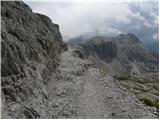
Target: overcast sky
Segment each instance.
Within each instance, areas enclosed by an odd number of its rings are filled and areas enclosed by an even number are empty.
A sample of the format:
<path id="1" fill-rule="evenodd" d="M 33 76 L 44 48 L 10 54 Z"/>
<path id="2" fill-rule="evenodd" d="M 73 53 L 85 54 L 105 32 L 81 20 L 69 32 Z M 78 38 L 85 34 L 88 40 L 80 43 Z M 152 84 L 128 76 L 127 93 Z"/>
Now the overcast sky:
<path id="1" fill-rule="evenodd" d="M 158 30 L 159 22 L 158 24 L 159 11 L 158 4 L 159 6 L 158 0 L 140 0 L 142 1 L 135 0 L 137 1 L 127 2 L 43 2 L 33 2 L 25 1 L 32 9 L 34 12 L 38 12 L 39 13 L 44 14 L 50 17 L 54 23 L 59 24 L 60 28 L 60 32 L 62 33 L 64 41 L 65 40 L 66 40 L 83 35 L 83 36 L 94 35 L 116 35 L 122 33 L 132 33 L 138 36 L 141 40 L 145 42 L 149 42 L 157 40 L 158 41 L 159 34 Z"/>

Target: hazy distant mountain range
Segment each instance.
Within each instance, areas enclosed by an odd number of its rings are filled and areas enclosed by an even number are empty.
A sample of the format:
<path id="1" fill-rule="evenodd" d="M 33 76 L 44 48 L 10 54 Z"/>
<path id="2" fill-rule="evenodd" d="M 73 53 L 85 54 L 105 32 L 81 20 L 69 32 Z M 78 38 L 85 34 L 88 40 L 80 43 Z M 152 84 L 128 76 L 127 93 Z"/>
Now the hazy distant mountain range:
<path id="1" fill-rule="evenodd" d="M 159 42 L 157 41 L 158 42 L 154 42 L 146 44 L 146 48 L 147 47 L 154 52 L 159 54 Z"/>
<path id="2" fill-rule="evenodd" d="M 142 42 L 139 40 L 145 47 L 149 48 L 149 50 L 151 50 L 153 52 L 158 54 L 159 52 L 159 42 L 158 41 L 154 41 L 149 43 L 143 43 L 143 40 Z M 89 38 L 90 38 L 92 37 L 80 36 L 75 38 L 69 39 L 68 43 L 76 44 L 80 44 L 85 42 L 89 40 Z M 91 35 L 94 36 L 94 35 L 95 34 Z"/>
<path id="3" fill-rule="evenodd" d="M 112 73 L 114 74 L 118 72 L 119 73 L 127 75 L 127 72 L 129 75 L 131 71 L 134 64 L 139 67 L 139 71 L 142 73 L 154 71 L 158 72 L 158 65 L 157 67 L 158 61 L 158 55 L 147 48 L 145 47 L 135 35 L 129 33 L 127 34 L 121 34 L 117 36 L 113 37 L 96 36 L 91 38 L 87 40 L 82 39 L 82 37 L 79 37 L 73 40 L 69 41 L 70 44 L 81 44 L 85 46 L 86 46 L 87 52 L 95 59 L 97 58 L 99 60 L 95 60 L 98 64 L 103 67 L 104 67 L 105 65 L 108 70 L 109 71 L 113 70 Z M 103 61 L 101 64 L 100 61 L 103 60 Z"/>

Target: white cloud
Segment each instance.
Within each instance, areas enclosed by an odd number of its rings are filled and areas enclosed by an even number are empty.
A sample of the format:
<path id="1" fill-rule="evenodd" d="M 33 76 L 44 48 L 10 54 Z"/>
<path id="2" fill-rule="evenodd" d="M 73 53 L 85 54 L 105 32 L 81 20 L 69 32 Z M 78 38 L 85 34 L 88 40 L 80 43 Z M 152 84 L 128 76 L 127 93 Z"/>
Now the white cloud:
<path id="1" fill-rule="evenodd" d="M 50 17 L 54 23 L 59 24 L 61 33 L 62 33 L 64 40 L 80 36 L 80 35 L 89 34 L 100 34 L 108 35 L 130 32 L 134 33 L 140 37 L 142 36 L 139 36 L 144 34 L 140 32 L 148 33 L 144 30 L 152 31 L 150 29 L 159 23 L 157 21 L 158 15 L 154 12 L 158 12 L 154 10 L 157 10 L 154 3 L 150 4 L 151 2 L 148 3 L 142 0 L 142 2 L 118 2 L 64 2 L 25 2 L 32 8 L 34 12 L 38 12 L 46 15 Z M 153 32 L 157 34 L 157 31 Z M 153 33 L 151 35 L 153 39 Z M 142 38 L 144 37 L 143 35 Z"/>
<path id="2" fill-rule="evenodd" d="M 159 33 L 155 33 L 153 36 L 153 39 L 157 40 L 159 37 Z"/>

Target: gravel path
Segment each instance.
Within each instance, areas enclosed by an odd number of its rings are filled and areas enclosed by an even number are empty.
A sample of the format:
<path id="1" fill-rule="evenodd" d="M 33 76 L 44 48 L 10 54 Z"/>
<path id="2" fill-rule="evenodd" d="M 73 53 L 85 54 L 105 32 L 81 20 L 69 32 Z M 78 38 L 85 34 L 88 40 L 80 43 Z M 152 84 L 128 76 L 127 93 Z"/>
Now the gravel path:
<path id="1" fill-rule="evenodd" d="M 49 98 L 51 102 L 49 104 L 49 111 L 53 114 L 51 118 L 84 118 L 93 119 L 100 118 L 98 119 L 109 118 L 155 118 L 155 116 L 148 110 L 149 108 L 144 107 L 133 94 L 128 91 L 124 88 L 115 80 L 109 75 L 104 75 L 103 72 L 96 67 L 93 62 L 87 59 L 81 59 L 76 51 L 75 53 L 76 49 L 68 45 L 69 50 L 61 54 L 61 59 L 59 67 L 51 76 L 47 84 L 47 89 L 49 93 Z"/>

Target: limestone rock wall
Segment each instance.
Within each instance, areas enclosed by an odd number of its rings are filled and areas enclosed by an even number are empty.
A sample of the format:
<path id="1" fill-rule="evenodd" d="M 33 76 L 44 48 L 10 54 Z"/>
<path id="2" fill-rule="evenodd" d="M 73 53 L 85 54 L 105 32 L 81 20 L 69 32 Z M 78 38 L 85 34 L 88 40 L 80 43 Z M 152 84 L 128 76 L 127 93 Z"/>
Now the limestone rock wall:
<path id="1" fill-rule="evenodd" d="M 51 118 L 47 111 L 48 100 L 48 96 L 45 85 L 48 79 L 49 74 L 55 69 L 58 64 L 58 58 L 59 54 L 67 49 L 66 44 L 62 41 L 62 37 L 59 31 L 59 25 L 52 23 L 51 19 L 44 15 L 33 13 L 29 6 L 22 2 L 18 1 L 2 1 L 1 4 L 1 68 L 2 100 L 2 118 Z"/>

